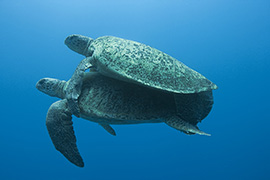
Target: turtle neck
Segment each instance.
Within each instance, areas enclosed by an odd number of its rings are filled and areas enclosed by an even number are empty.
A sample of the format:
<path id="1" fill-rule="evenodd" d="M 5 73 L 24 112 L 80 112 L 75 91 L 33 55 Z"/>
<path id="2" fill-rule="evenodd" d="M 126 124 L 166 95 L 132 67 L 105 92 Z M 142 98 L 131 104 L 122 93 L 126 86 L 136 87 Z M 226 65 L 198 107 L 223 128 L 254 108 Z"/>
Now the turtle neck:
<path id="1" fill-rule="evenodd" d="M 67 82 L 63 80 L 58 80 L 60 81 L 56 84 L 55 88 L 56 92 L 55 97 L 62 98 L 60 99 L 65 99 L 66 93 L 65 92 L 65 88 L 67 84 Z"/>

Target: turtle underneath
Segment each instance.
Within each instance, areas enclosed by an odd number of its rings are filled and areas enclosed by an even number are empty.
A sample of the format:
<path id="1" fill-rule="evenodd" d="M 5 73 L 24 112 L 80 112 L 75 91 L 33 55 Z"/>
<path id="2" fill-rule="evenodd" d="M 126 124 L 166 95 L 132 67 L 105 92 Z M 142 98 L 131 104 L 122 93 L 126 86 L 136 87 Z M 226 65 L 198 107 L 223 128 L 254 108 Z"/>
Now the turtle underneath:
<path id="1" fill-rule="evenodd" d="M 189 116 L 183 115 L 182 118 L 176 110 L 176 106 L 174 94 L 118 80 L 104 76 L 96 72 L 88 72 L 83 74 L 82 89 L 78 99 L 78 104 L 80 112 L 79 116 L 85 119 L 98 123 L 112 135 L 116 134 L 110 124 L 127 124 L 150 123 L 159 123 L 164 122 L 168 125 L 187 134 L 191 134 L 210 135 L 199 130 L 196 124 L 208 115 L 212 107 L 213 100 L 211 91 L 196 93 L 188 95 L 183 94 L 178 100 L 186 102 L 184 108 L 186 113 L 194 113 L 198 117 L 187 119 Z M 84 163 L 76 145 L 76 139 L 72 124 L 72 113 L 68 105 L 66 98 L 66 91 L 70 81 L 68 82 L 50 78 L 43 78 L 37 82 L 36 87 L 39 90 L 51 96 L 63 99 L 52 104 L 48 111 L 46 119 L 46 125 L 50 136 L 55 148 L 59 151 L 71 162 L 79 167 L 83 167 Z"/>

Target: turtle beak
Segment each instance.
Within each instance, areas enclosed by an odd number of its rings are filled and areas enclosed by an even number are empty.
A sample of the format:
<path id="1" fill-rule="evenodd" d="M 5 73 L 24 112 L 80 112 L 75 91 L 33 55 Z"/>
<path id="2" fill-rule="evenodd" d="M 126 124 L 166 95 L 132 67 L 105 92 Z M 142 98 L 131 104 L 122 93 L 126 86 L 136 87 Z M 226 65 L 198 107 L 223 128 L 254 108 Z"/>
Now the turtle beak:
<path id="1" fill-rule="evenodd" d="M 66 38 L 64 43 L 72 50 L 78 53 L 88 57 L 89 56 L 88 49 L 88 48 L 93 40 L 93 39 L 90 38 L 86 36 L 79 35 L 73 34 L 75 35 L 71 35 Z"/>
<path id="2" fill-rule="evenodd" d="M 40 91 L 44 90 L 43 89 L 43 86 L 46 80 L 46 78 L 42 78 L 44 79 L 40 79 L 36 84 L 36 88 Z"/>

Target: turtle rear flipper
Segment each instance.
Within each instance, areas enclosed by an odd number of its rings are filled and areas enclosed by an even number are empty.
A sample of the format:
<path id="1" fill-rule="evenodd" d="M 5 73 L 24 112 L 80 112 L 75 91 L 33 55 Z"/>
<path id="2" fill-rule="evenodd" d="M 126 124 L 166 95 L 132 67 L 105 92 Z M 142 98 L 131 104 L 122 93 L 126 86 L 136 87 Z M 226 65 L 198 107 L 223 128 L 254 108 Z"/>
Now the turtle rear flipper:
<path id="1" fill-rule="evenodd" d="M 116 132 L 115 131 L 109 124 L 99 123 L 106 131 L 112 135 L 116 136 Z"/>
<path id="2" fill-rule="evenodd" d="M 76 143 L 76 139 L 73 128 L 72 124 L 72 115 L 68 108 L 67 101 L 68 100 L 61 100 L 52 104 L 49 109 L 47 114 L 46 121 L 46 126 L 52 141 L 56 149 L 62 153 L 69 161 L 76 165 L 80 167 L 84 167 L 84 164 L 81 156 L 78 150 Z"/>
<path id="3" fill-rule="evenodd" d="M 173 116 L 169 117 L 165 119 L 165 123 L 171 127 L 172 127 L 185 133 L 190 135 L 191 134 L 197 134 L 202 135 L 211 136 L 211 135 L 200 130 L 198 128 L 196 125 L 193 125 L 181 119 L 180 117 L 176 116 Z"/>
<path id="4" fill-rule="evenodd" d="M 177 114 L 180 118 L 194 125 L 198 124 L 197 123 L 202 121 L 210 112 L 212 108 L 213 104 L 213 99 L 212 90 L 208 91 L 206 91 L 198 93 L 186 94 L 174 94 L 175 101 Z"/>

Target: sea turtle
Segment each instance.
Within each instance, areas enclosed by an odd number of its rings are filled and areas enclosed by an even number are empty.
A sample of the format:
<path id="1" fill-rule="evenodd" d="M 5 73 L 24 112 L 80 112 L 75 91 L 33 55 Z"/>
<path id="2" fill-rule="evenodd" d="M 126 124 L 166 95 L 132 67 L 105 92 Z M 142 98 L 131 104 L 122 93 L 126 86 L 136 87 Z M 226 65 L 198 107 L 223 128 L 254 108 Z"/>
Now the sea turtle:
<path id="1" fill-rule="evenodd" d="M 185 113 L 193 113 L 198 117 L 186 119 L 190 117 L 183 114 L 183 117 L 179 116 L 175 106 L 174 94 L 142 86 L 136 84 L 118 80 L 104 76 L 96 72 L 85 72 L 83 75 L 82 90 L 78 98 L 78 104 L 80 112 L 79 116 L 85 119 L 98 123 L 111 134 L 115 136 L 115 132 L 109 124 L 127 124 L 150 123 L 158 123 L 163 122 L 172 127 L 188 134 L 210 135 L 199 130 L 196 124 L 207 116 L 212 106 L 212 98 L 211 91 L 206 92 L 195 93 L 188 95 L 183 94 L 179 96 L 178 100 L 185 102 Z M 70 81 L 62 81 L 57 79 L 47 78 L 43 78 L 37 82 L 36 87 L 39 90 L 51 96 L 63 99 L 52 104 L 48 111 L 46 119 L 46 125 L 50 136 L 55 148 L 59 151 L 71 162 L 80 167 L 85 166 L 76 145 L 76 138 L 73 130 L 72 121 L 72 113 L 68 105 L 66 97 L 66 91 Z"/>
<path id="2" fill-rule="evenodd" d="M 175 97 L 179 114 L 182 114 L 180 106 L 177 102 L 178 95 L 186 94 L 190 94 L 202 92 L 209 92 L 213 89 L 217 89 L 217 86 L 199 73 L 193 70 L 174 58 L 156 49 L 141 43 L 112 36 L 106 36 L 100 37 L 94 40 L 88 37 L 80 35 L 71 35 L 66 38 L 65 43 L 69 48 L 76 52 L 87 57 L 78 65 L 78 66 L 67 88 L 67 99 L 72 112 L 77 116 L 79 116 L 79 110 L 77 100 L 79 96 L 81 89 L 82 74 L 88 69 L 90 68 L 106 76 L 120 80 L 137 84 L 169 92 L 175 93 Z M 197 117 L 191 114 L 190 114 L 188 119 Z"/>

